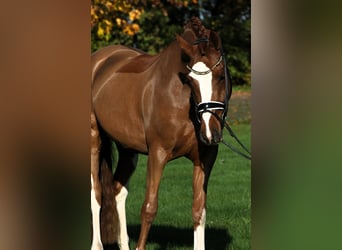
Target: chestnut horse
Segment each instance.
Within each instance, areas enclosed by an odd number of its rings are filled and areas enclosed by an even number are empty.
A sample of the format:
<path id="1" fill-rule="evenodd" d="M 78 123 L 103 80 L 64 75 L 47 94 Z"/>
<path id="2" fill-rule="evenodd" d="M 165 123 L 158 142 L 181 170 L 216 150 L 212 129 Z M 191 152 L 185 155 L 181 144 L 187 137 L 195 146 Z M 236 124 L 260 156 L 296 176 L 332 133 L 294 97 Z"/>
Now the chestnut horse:
<path id="1" fill-rule="evenodd" d="M 206 194 L 209 177 L 217 155 L 232 85 L 227 81 L 227 71 L 220 38 L 215 32 L 205 28 L 198 18 L 193 18 L 185 24 L 183 33 L 176 38 L 163 52 L 154 56 L 148 55 L 141 51 L 123 46 L 109 46 L 99 50 L 92 55 L 92 100 L 91 123 L 91 203 L 93 230 L 92 250 L 103 249 L 100 225 L 101 193 L 105 187 L 101 181 L 101 163 L 111 166 L 112 140 L 116 145 L 119 156 L 118 163 L 111 181 L 113 196 L 118 222 L 116 226 L 117 239 L 120 249 L 127 250 L 129 246 L 126 222 L 125 203 L 128 192 L 126 187 L 137 163 L 138 153 L 148 154 L 146 192 L 141 211 L 141 227 L 136 249 L 144 250 L 151 225 L 156 215 L 158 206 L 158 190 L 164 166 L 171 160 L 184 156 L 193 161 L 193 198 L 192 213 L 194 229 L 194 250 L 205 249 Z"/>

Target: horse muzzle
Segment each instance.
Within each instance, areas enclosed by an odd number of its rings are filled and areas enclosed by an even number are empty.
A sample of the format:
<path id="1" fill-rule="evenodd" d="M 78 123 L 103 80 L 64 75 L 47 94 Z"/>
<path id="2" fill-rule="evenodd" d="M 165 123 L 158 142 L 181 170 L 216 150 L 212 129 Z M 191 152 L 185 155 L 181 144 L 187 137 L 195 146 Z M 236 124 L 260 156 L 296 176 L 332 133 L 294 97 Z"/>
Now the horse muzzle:
<path id="1" fill-rule="evenodd" d="M 222 139 L 222 133 L 221 129 L 217 130 L 219 129 L 214 128 L 210 130 L 210 132 L 209 136 L 206 130 L 208 129 L 204 128 L 206 129 L 201 129 L 201 131 L 199 134 L 200 139 L 204 144 L 209 146 L 216 145 L 220 143 Z"/>
<path id="2" fill-rule="evenodd" d="M 199 135 L 200 139 L 204 144 L 209 145 L 216 145 L 221 141 L 222 135 L 222 128 L 220 120 L 216 119 L 215 116 L 213 116 L 211 112 L 206 112 L 202 114 L 201 119 L 200 131 Z"/>
<path id="3" fill-rule="evenodd" d="M 200 139 L 204 144 L 209 145 L 217 145 L 222 139 L 222 135 L 223 121 L 225 120 L 226 106 L 223 102 L 209 101 L 211 102 L 206 102 L 198 104 L 197 109 L 197 119 L 201 125 L 200 132 Z M 216 112 L 218 110 L 224 111 L 221 118 Z"/>

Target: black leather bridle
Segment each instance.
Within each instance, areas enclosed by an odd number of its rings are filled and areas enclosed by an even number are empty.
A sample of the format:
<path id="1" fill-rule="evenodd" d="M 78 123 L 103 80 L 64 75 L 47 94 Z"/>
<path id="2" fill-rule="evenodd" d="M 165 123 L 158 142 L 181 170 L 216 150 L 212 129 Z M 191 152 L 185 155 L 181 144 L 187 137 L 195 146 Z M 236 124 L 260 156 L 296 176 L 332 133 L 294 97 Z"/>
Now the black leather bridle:
<path id="1" fill-rule="evenodd" d="M 225 55 L 221 46 L 220 51 L 220 56 L 217 62 L 206 71 L 198 71 L 194 69 L 188 65 L 186 65 L 186 68 L 193 73 L 197 75 L 205 75 L 211 72 L 219 65 L 223 62 L 224 66 L 225 82 L 225 98 L 224 102 L 214 101 L 204 102 L 197 104 L 196 100 L 194 100 L 196 104 L 196 116 L 198 121 L 200 122 L 201 118 L 204 113 L 209 113 L 219 120 L 222 128 L 224 127 L 225 122 L 228 110 L 228 104 L 231 93 L 231 80 L 230 76 L 226 62 Z M 208 38 L 199 38 L 192 44 L 196 45 L 203 42 L 209 42 Z M 220 118 L 214 111 L 217 110 L 223 110 L 223 114 Z"/>
<path id="2" fill-rule="evenodd" d="M 215 118 L 219 120 L 222 128 L 226 128 L 231 136 L 235 139 L 240 146 L 247 152 L 247 154 L 242 152 L 233 146 L 224 141 L 221 137 L 221 143 L 222 143 L 236 153 L 245 158 L 251 160 L 251 154 L 249 150 L 245 147 L 235 134 L 231 128 L 226 120 L 227 115 L 228 111 L 228 104 L 232 91 L 232 83 L 225 57 L 225 55 L 222 46 L 220 49 L 220 56 L 217 62 L 211 67 L 206 71 L 198 71 L 194 69 L 188 65 L 186 65 L 186 68 L 193 73 L 197 75 L 204 75 L 208 74 L 214 70 L 219 64 L 223 62 L 224 67 L 225 83 L 225 99 L 223 103 L 218 101 L 213 101 L 205 102 L 197 104 L 197 100 L 193 97 L 195 105 L 196 111 L 196 116 L 199 123 L 201 123 L 201 118 L 204 113 L 208 113 L 212 114 Z M 192 44 L 196 45 L 203 42 L 209 42 L 208 38 L 199 38 Z M 223 114 L 220 118 L 214 111 L 217 110 L 223 110 Z"/>

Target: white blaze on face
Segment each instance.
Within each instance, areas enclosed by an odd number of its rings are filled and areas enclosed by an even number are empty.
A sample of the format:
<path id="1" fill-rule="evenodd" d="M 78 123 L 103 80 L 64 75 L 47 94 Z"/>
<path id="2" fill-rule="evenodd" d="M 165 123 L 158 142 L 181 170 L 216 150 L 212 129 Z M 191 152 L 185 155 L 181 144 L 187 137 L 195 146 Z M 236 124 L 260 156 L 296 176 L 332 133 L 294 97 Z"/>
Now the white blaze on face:
<path id="1" fill-rule="evenodd" d="M 202 103 L 211 101 L 212 93 L 212 72 L 209 73 L 204 75 L 198 75 L 192 72 L 190 72 L 189 76 L 198 81 L 200 90 L 201 100 Z M 209 126 L 209 121 L 211 117 L 211 114 L 206 112 L 202 116 L 204 122 L 206 127 L 206 135 L 209 140 L 211 139 L 211 134 Z M 200 72 L 208 71 L 210 69 L 202 62 L 197 62 L 197 63 L 193 65 L 192 69 L 193 69 Z"/>

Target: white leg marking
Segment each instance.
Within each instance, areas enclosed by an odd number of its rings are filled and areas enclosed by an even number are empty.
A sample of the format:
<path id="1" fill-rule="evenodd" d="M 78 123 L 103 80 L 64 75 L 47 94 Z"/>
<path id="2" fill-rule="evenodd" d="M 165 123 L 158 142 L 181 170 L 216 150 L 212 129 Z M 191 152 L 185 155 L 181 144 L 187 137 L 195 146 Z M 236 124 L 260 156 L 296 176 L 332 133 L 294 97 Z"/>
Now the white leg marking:
<path id="1" fill-rule="evenodd" d="M 116 203 L 116 207 L 118 215 L 119 224 L 118 229 L 118 242 L 120 249 L 121 250 L 129 250 L 129 238 L 127 232 L 126 217 L 125 206 L 126 198 L 128 194 L 127 188 L 123 187 L 122 187 L 119 194 L 115 197 Z"/>
<path id="2" fill-rule="evenodd" d="M 195 79 L 199 82 L 199 85 L 201 97 L 201 103 L 207 102 L 211 101 L 212 95 L 212 72 L 209 73 L 204 75 L 198 75 L 192 72 L 188 75 Z M 202 115 L 206 128 L 206 135 L 210 142 L 211 138 L 211 132 L 209 126 L 209 121 L 211 117 L 211 113 L 204 113 L 203 116 Z M 194 64 L 192 68 L 197 71 L 203 72 L 209 70 L 209 68 L 202 62 L 196 62 L 198 63 Z"/>
<path id="3" fill-rule="evenodd" d="M 101 241 L 100 226 L 100 206 L 96 199 L 95 193 L 94 186 L 93 176 L 91 176 L 91 204 L 92 218 L 93 234 L 91 250 L 103 250 L 103 246 Z"/>
<path id="4" fill-rule="evenodd" d="M 201 218 L 200 223 L 194 231 L 194 250 L 205 250 L 205 229 L 206 215 L 206 211 L 204 208 L 202 214 Z"/>

